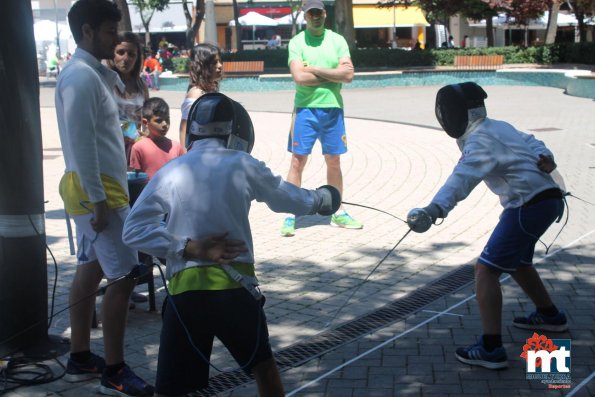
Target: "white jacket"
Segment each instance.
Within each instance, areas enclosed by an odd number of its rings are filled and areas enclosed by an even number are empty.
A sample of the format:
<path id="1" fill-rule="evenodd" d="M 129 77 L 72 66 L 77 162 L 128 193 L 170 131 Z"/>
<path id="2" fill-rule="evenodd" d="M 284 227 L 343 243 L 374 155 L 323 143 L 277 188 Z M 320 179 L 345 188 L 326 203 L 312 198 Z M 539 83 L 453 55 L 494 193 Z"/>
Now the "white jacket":
<path id="1" fill-rule="evenodd" d="M 245 241 L 248 251 L 237 258 L 235 262 L 254 264 L 254 250 L 248 214 L 253 200 L 264 202 L 275 212 L 285 212 L 300 215 L 313 214 L 319 209 L 320 199 L 315 191 L 299 188 L 274 175 L 266 165 L 244 152 L 225 148 L 222 140 L 212 138 L 195 141 L 188 153 L 169 162 L 157 172 L 140 195 L 125 222 L 123 233 L 123 242 L 138 250 L 167 260 L 167 279 L 183 269 L 195 266 L 213 265 L 212 262 L 186 261 L 181 257 L 187 238 L 198 239 L 212 234 L 228 232 L 228 238 Z M 166 213 L 167 221 L 162 222 Z"/>
<path id="2" fill-rule="evenodd" d="M 77 175 L 83 190 L 88 196 L 90 202 L 94 203 L 107 199 L 110 192 L 103 186 L 101 175 L 114 180 L 119 195 L 126 196 L 128 192 L 127 165 L 117 104 L 113 96 L 113 87 L 122 84 L 117 73 L 103 65 L 91 54 L 78 47 L 59 75 L 55 92 L 56 113 L 66 168 L 66 173 L 73 172 Z M 120 205 L 127 205 L 127 197 Z M 72 189 L 72 185 L 65 188 Z"/>
<path id="3" fill-rule="evenodd" d="M 542 141 L 538 140 L 533 136 L 516 130 L 513 126 L 505 122 L 485 118 L 471 127 L 457 142 L 462 155 L 458 163 L 445 183 L 433 198 L 432 203 L 437 204 L 442 210 L 445 217 L 456 205 L 460 201 L 466 198 L 470 193 L 480 182 L 484 181 L 490 190 L 499 196 L 501 205 L 505 208 L 514 208 L 522 206 L 536 195 L 545 190 L 558 187 L 550 175 L 538 169 L 537 162 L 540 154 L 553 157 Z"/>

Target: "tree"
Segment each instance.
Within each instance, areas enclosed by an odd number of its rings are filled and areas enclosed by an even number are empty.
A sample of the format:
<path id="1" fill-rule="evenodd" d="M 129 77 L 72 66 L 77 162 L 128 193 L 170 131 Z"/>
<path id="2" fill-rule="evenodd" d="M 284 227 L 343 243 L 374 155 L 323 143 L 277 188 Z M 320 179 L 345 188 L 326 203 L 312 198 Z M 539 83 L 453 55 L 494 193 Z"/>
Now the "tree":
<path id="1" fill-rule="evenodd" d="M 560 8 L 560 0 L 553 0 L 549 8 L 548 21 L 546 32 L 545 44 L 551 44 L 555 43 L 555 41 L 557 30 L 557 21 L 558 15 Z"/>
<path id="2" fill-rule="evenodd" d="M 595 12 L 595 0 L 570 0 L 566 1 L 570 4 L 571 9 L 575 16 L 578 22 L 579 38 L 579 42 L 585 42 L 587 38 L 587 32 L 585 24 L 585 20 L 590 14 L 592 17 Z"/>
<path id="3" fill-rule="evenodd" d="M 132 28 L 130 15 L 128 5 L 126 0 L 114 0 L 120 10 L 122 14 L 122 18 L 119 23 L 118 30 L 122 32 L 128 32 L 132 31 Z"/>
<path id="4" fill-rule="evenodd" d="M 415 0 L 413 1 L 397 1 L 397 3 L 405 4 L 410 3 L 417 5 L 423 10 L 426 15 L 427 20 L 432 23 L 437 23 L 446 27 L 449 25 L 449 18 L 461 12 L 464 5 L 464 0 Z M 445 32 L 446 36 L 447 32 Z"/>
<path id="5" fill-rule="evenodd" d="M 237 2 L 237 0 L 233 0 L 233 10 L 235 25 L 236 49 L 239 49 L 238 50 L 242 48 L 241 39 L 241 26 L 239 22 L 239 10 Z"/>
<path id="6" fill-rule="evenodd" d="M 353 4 L 352 0 L 335 0 L 335 30 L 344 37 L 348 44 L 352 50 L 355 46 L 355 34 L 353 18 Z"/>
<path id="7" fill-rule="evenodd" d="M 150 33 L 150 29 L 149 25 L 155 11 L 162 11 L 169 6 L 169 0 L 131 0 L 131 3 L 136 7 L 139 12 L 142 24 L 145 30 L 145 44 L 147 47 L 151 47 Z"/>
<path id="8" fill-rule="evenodd" d="M 187 31 L 186 32 L 186 48 L 191 49 L 194 45 L 196 36 L 199 30 L 205 14 L 205 0 L 196 0 L 196 4 L 192 6 L 192 10 L 194 14 L 194 19 L 188 8 L 188 0 L 183 0 L 182 4 L 186 20 Z"/>
<path id="9" fill-rule="evenodd" d="M 552 2 L 551 0 L 512 0 L 510 4 L 510 8 L 507 12 L 508 18 L 514 18 L 517 25 L 528 25 L 530 21 L 541 17 L 546 10 L 551 6 Z"/>

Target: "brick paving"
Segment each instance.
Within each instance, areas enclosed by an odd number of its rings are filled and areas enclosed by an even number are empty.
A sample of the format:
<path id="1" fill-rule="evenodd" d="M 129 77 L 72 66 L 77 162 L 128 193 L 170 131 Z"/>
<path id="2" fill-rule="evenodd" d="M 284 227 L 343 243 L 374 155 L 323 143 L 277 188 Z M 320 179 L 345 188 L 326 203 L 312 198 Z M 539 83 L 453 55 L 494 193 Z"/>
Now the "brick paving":
<path id="1" fill-rule="evenodd" d="M 512 367 L 504 371 L 490 371 L 459 364 L 454 357 L 456 347 L 469 344 L 480 334 L 479 315 L 471 284 L 406 317 L 281 374 L 288 396 L 493 396 L 564 395 L 570 392 L 551 391 L 537 381 L 526 381 L 521 351 L 531 333 L 511 327 L 512 318 L 533 309 L 529 301 L 511 280 L 503 281 L 505 328 L 502 333 Z M 364 230 L 340 230 L 329 227 L 329 218 L 317 216 L 298 218 L 296 237 L 284 238 L 278 234 L 284 215 L 272 213 L 264 204 L 255 203 L 251 213 L 258 273 L 267 300 L 266 310 L 273 348 L 277 352 L 325 331 L 325 325 L 369 272 L 408 229 L 403 222 L 366 208 L 346 206 L 350 213 L 365 223 Z M 453 141 L 439 130 L 434 115 L 434 97 L 437 87 L 396 87 L 344 90 L 350 153 L 342 157 L 345 185 L 344 201 L 380 208 L 403 219 L 412 207 L 426 205 L 448 174 L 460 155 Z M 359 317 L 404 296 L 466 264 L 474 263 L 501 211 L 497 199 L 482 184 L 439 225 L 422 235 L 410 233 L 341 311 L 332 325 L 336 326 Z M 595 160 L 595 116 L 592 99 L 570 97 L 557 88 L 487 86 L 489 116 L 505 120 L 545 141 L 553 151 L 569 192 L 593 203 Z M 572 372 L 573 388 L 595 372 L 595 274 L 593 247 L 595 240 L 595 210 L 592 205 L 569 197 L 570 219 L 547 256 L 541 246 L 537 251 L 540 271 L 557 304 L 569 314 L 570 331 L 548 337 L 572 339 Z M 57 131 L 52 87 L 42 87 L 40 97 L 44 155 L 44 184 L 46 204 L 46 236 L 58 263 L 56 309 L 64 309 L 75 260 L 69 253 L 63 209 L 56 187 L 64 167 Z M 275 173 L 286 176 L 290 156 L 285 152 L 293 92 L 282 91 L 261 93 L 235 92 L 227 94 L 244 104 L 253 118 L 257 139 L 252 155 L 266 162 Z M 127 361 L 142 377 L 154 381 L 160 329 L 160 314 L 148 312 L 146 303 L 130 311 L 126 343 Z M 95 396 L 97 382 L 70 384 L 60 380 L 49 384 L 20 388 L 6 396 Z M 324 163 L 318 145 L 304 173 L 303 186 L 312 188 L 325 183 Z M 173 124 L 169 135 L 176 140 L 182 92 L 159 91 L 151 94 L 163 97 L 170 104 Z M 220 368 L 233 369 L 236 365 L 222 347 L 217 345 L 211 361 Z M 70 336 L 67 311 L 54 318 L 50 334 Z M 223 392 L 222 396 L 256 396 L 255 384 L 251 383 Z M 576 392 L 577 397 L 595 394 L 593 379 Z M 93 331 L 93 349 L 102 352 L 101 330 Z M 555 225 L 542 239 L 549 244 L 562 225 Z M 49 266 L 48 279 L 52 283 L 55 271 Z M 159 306 L 164 294 L 160 288 L 157 297 Z"/>

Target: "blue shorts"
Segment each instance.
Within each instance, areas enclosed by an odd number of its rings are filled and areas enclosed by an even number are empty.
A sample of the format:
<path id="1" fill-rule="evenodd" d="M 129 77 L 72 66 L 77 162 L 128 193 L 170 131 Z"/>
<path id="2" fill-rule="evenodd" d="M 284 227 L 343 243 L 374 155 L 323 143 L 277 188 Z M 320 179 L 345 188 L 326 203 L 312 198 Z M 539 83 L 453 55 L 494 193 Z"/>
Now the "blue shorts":
<path id="1" fill-rule="evenodd" d="M 288 140 L 288 151 L 300 155 L 309 155 L 317 139 L 320 140 L 323 154 L 334 155 L 340 155 L 347 152 L 347 146 L 343 110 L 340 108 L 297 108 L 293 116 L 293 120 Z"/>
<path id="2" fill-rule="evenodd" d="M 272 357 L 266 318 L 263 310 L 264 298 L 257 302 L 248 291 L 243 288 L 236 289 L 205 291 L 189 291 L 173 296 L 168 296 L 162 310 L 163 322 L 161 334 L 155 387 L 158 394 L 165 395 L 183 395 L 208 386 L 209 372 L 209 364 L 205 361 L 210 359 L 213 342 L 215 336 L 222 342 L 240 366 L 248 373 L 255 365 Z M 204 358 L 199 355 L 191 345 L 178 317 L 169 300 L 173 300 L 176 308 L 195 345 L 201 352 Z"/>
<path id="3" fill-rule="evenodd" d="M 517 268 L 532 266 L 535 245 L 541 236 L 555 220 L 562 216 L 564 209 L 564 203 L 562 199 L 553 198 L 541 201 L 532 205 L 504 210 L 497 225 L 479 258 L 478 262 L 499 271 L 509 273 L 514 272 Z"/>

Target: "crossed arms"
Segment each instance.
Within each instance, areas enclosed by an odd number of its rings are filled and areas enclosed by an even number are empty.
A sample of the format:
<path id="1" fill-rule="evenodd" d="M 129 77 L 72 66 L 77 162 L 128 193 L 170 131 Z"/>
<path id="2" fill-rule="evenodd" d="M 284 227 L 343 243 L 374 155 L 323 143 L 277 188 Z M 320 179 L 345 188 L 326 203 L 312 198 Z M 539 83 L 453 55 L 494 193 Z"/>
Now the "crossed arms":
<path id="1" fill-rule="evenodd" d="M 353 80 L 354 74 L 354 67 L 350 57 L 344 57 L 339 59 L 339 65 L 335 68 L 325 68 L 314 66 L 304 66 L 301 60 L 293 60 L 290 64 L 290 69 L 293 79 L 297 84 L 307 86 L 317 86 L 328 82 L 345 83 L 349 83 Z"/>

